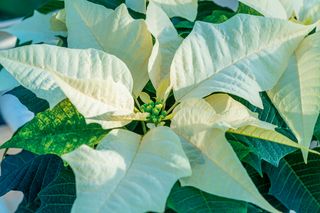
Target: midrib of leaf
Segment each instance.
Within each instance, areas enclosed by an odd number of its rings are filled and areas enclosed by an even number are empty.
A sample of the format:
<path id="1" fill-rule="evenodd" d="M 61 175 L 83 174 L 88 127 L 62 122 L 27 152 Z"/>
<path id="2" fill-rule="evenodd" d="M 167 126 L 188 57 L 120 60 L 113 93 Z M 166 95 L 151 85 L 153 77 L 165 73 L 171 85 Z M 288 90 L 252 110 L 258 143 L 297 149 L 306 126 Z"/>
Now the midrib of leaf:
<path id="1" fill-rule="evenodd" d="M 100 46 L 101 50 L 105 51 L 104 49 L 103 42 L 99 40 L 98 35 L 90 28 L 89 23 L 85 20 L 85 16 L 82 14 L 81 9 L 80 9 L 78 4 L 77 4 L 75 5 L 74 6 L 74 7 L 76 10 L 79 16 L 87 28 L 88 30 L 92 35 L 95 40 L 99 46 Z"/>
<path id="2" fill-rule="evenodd" d="M 297 181 L 300 183 L 303 188 L 311 198 L 316 203 L 317 203 L 319 207 L 320 205 L 319 201 L 317 201 L 309 190 L 305 185 L 303 181 L 299 178 L 298 178 L 299 176 L 298 175 L 289 163 L 285 160 L 284 161 L 285 166 L 284 165 L 282 169 L 281 167 L 281 171 L 286 166 L 290 169 L 292 175 L 292 173 L 293 173 L 296 180 Z M 279 170 L 278 175 L 277 180 L 278 178 L 281 173 Z M 298 162 L 297 164 L 299 164 Z"/>
<path id="3" fill-rule="evenodd" d="M 320 153 L 311 149 L 309 149 L 303 146 L 295 145 L 293 144 L 297 144 L 293 142 L 291 145 L 290 145 L 277 141 L 263 138 L 264 137 L 259 137 L 248 134 L 241 133 L 234 131 L 231 130 L 233 129 L 230 129 L 226 132 L 233 134 L 246 136 L 252 138 L 254 138 L 267 141 L 283 145 L 296 148 L 299 149 L 307 151 L 317 155 L 320 155 Z M 279 132 L 278 134 L 280 134 Z M 285 135 L 284 137 L 286 137 Z"/>
<path id="4" fill-rule="evenodd" d="M 277 39 L 275 39 L 275 41 L 268 44 L 269 45 L 262 46 L 258 49 L 249 53 L 249 54 L 243 56 L 233 61 L 229 64 L 223 67 L 223 69 L 218 70 L 212 75 L 204 79 L 200 82 L 191 86 L 187 93 L 177 100 L 178 101 L 180 101 L 191 92 L 195 89 L 201 87 L 201 85 L 215 77 L 216 74 L 223 71 L 224 70 L 233 66 L 244 59 L 256 54 L 257 55 L 261 52 L 273 47 L 274 46 L 293 39 L 300 36 L 304 35 L 306 30 L 304 29 L 305 30 L 300 30 L 287 37 L 281 37 Z M 219 32 L 218 30 L 214 32 L 218 32 L 222 35 L 220 31 Z"/>
<path id="5" fill-rule="evenodd" d="M 301 114 L 301 115 L 305 115 L 304 110 L 302 106 L 303 106 L 304 100 L 303 101 L 301 90 L 302 92 L 301 75 L 299 73 L 298 56 L 297 58 L 296 52 L 294 52 L 294 56 L 296 61 L 297 71 L 296 76 L 297 74 L 297 81 L 296 81 L 298 85 L 299 89 L 298 90 L 298 94 L 299 98 L 297 98 L 300 104 L 298 107 L 299 107 Z M 301 116 L 300 119 L 301 119 L 301 123 L 303 128 L 305 127 L 305 121 L 304 116 Z M 305 133 L 303 130 L 302 132 L 298 132 L 301 134 L 303 140 L 305 137 Z M 278 108 L 276 107 L 278 106 L 274 105 L 275 108 Z M 281 112 L 277 109 L 279 113 Z M 293 92 L 291 91 L 290 91 L 291 93 Z M 296 135 L 295 136 L 296 138 Z"/>
<path id="6" fill-rule="evenodd" d="M 202 190 L 200 190 L 200 194 L 205 204 L 210 211 L 211 213 L 212 211 L 212 210 L 207 200 L 204 195 Z"/>
<path id="7" fill-rule="evenodd" d="M 16 63 L 16 64 L 20 64 L 22 66 L 30 67 L 32 69 L 38 69 L 46 71 L 50 74 L 50 77 L 54 79 L 54 77 L 52 75 L 56 76 L 62 81 L 67 84 L 59 75 L 62 75 L 59 71 L 50 69 L 44 69 L 43 67 L 30 64 L 17 61 L 6 57 L 4 60 L 5 60 Z M 69 84 L 68 85 L 68 86 L 74 89 L 78 92 L 85 96 L 91 97 L 97 100 L 97 98 L 93 96 L 89 96 L 82 91 L 74 87 Z M 107 104 L 102 100 L 98 100 L 100 101 L 105 104 Z M 112 106 L 115 110 L 119 108 Z M 68 76 L 65 76 L 71 79 L 75 79 Z M 60 87 L 59 89 L 61 90 Z M 59 74 L 56 74 L 57 73 Z"/>
<path id="8" fill-rule="evenodd" d="M 127 169 L 118 183 L 114 188 L 113 191 L 111 191 L 104 201 L 101 206 L 104 206 L 109 200 L 112 195 L 115 194 L 118 189 L 124 180 L 127 176 L 133 165 L 136 160 L 136 158 L 139 152 L 142 142 L 142 138 L 140 138 L 139 147 L 138 145 L 137 150 L 134 155 Z M 100 211 L 102 211 L 102 208 L 100 208 L 99 211 L 99 213 L 105 213 Z"/>

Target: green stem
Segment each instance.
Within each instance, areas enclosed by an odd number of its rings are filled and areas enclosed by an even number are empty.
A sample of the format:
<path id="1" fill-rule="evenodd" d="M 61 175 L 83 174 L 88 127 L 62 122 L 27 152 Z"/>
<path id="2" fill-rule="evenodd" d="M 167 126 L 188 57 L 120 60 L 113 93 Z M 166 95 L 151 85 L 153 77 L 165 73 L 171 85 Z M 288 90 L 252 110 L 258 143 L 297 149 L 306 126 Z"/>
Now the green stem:
<path id="1" fill-rule="evenodd" d="M 135 96 L 134 95 L 134 100 L 136 104 L 137 105 L 139 110 L 141 110 L 141 106 L 139 102 Z"/>
<path id="2" fill-rule="evenodd" d="M 144 121 L 141 121 L 142 127 L 142 129 L 145 135 L 147 132 L 146 125 Z"/>
<path id="3" fill-rule="evenodd" d="M 168 109 L 167 114 L 170 114 L 173 110 L 179 103 L 177 102 L 175 102 L 175 104 L 171 106 L 169 110 Z"/>

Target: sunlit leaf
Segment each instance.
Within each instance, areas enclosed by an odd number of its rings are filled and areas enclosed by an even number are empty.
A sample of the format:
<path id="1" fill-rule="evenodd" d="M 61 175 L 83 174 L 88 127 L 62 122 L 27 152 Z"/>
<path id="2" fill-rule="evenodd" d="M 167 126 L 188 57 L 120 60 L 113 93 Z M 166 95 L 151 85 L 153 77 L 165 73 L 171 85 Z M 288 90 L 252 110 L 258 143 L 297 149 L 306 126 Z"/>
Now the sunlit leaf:
<path id="1" fill-rule="evenodd" d="M 39 154 L 46 154 L 50 153 L 60 155 L 74 150 L 83 144 L 87 144 L 93 146 L 101 141 L 101 140 L 107 133 L 107 131 L 102 129 L 98 124 L 86 124 L 84 117 L 80 115 L 68 100 L 65 100 L 52 109 L 37 114 L 34 119 L 21 128 L 11 139 L 1 146 L 1 148 L 21 148 Z"/>

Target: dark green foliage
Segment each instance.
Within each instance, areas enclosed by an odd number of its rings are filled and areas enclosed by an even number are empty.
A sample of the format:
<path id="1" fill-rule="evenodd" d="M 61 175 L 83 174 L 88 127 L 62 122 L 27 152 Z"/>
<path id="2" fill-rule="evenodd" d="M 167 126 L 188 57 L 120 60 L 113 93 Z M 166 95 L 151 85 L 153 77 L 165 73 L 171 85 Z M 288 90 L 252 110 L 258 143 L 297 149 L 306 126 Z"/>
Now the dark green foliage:
<path id="1" fill-rule="evenodd" d="M 51 0 L 44 5 L 38 9 L 39 12 L 44 14 L 48 14 L 48 13 L 61 9 L 65 8 L 64 7 L 64 1 L 55 0 Z"/>
<path id="2" fill-rule="evenodd" d="M 84 118 L 68 100 L 64 100 L 52 109 L 37 114 L 35 118 L 19 130 L 11 139 L 1 146 L 1 148 L 21 148 L 37 154 L 52 154 L 61 155 L 72 151 L 83 144 L 93 146 L 98 143 L 106 135 L 108 131 L 102 129 L 100 125 L 96 124 L 87 124 Z"/>
<path id="3" fill-rule="evenodd" d="M 19 211 L 33 210 L 38 208 L 40 203 L 38 197 L 38 193 L 55 179 L 63 167 L 63 163 L 61 159 L 54 155 L 44 155 L 38 156 L 26 151 L 24 151 L 17 155 L 7 156 L 1 164 L 0 189 L 0 196 L 2 196 L 8 192 L 12 190 L 16 190 L 20 191 L 24 193 L 24 199 L 19 208 Z"/>
<path id="4" fill-rule="evenodd" d="M 102 5 L 106 7 L 111 9 L 115 9 L 121 4 L 125 2 L 125 0 L 88 0 L 91 2 Z"/>
<path id="5" fill-rule="evenodd" d="M 316 123 L 314 130 L 314 135 L 315 137 L 319 142 L 320 138 L 320 116 L 319 116 Z"/>
<path id="6" fill-rule="evenodd" d="M 18 17 L 23 17 L 32 15 L 34 10 L 39 8 L 47 3 L 50 0 L 1 0 L 0 3 L 0 20 L 3 19 L 8 19 Z"/>
<path id="7" fill-rule="evenodd" d="M 292 152 L 296 150 L 290 147 L 258 139 L 240 135 L 227 133 L 226 136 L 228 140 L 238 141 L 242 142 L 246 144 L 254 150 L 254 152 L 259 158 L 264 160 L 276 166 L 277 166 L 279 162 L 283 157 Z M 258 108 L 252 105 L 248 102 L 240 98 L 233 96 L 233 98 L 243 104 L 249 109 L 254 112 L 258 113 L 259 119 L 278 126 L 277 131 L 289 138 L 296 141 L 295 137 L 284 121 L 281 117 L 277 110 L 272 103 L 266 93 L 261 93 L 262 102 L 263 102 L 264 109 Z"/>
<path id="8" fill-rule="evenodd" d="M 297 149 L 293 148 L 283 145 L 275 144 L 275 143 L 259 139 L 245 136 L 236 134 L 233 134 L 227 133 L 226 136 L 229 141 L 240 142 L 242 142 L 246 144 L 250 147 L 254 154 L 255 154 L 260 158 L 258 159 L 264 160 L 276 166 L 277 166 L 279 162 L 283 157 Z"/>
<path id="9" fill-rule="evenodd" d="M 23 87 L 24 86 L 20 86 L 18 87 L 17 87 L 7 93 L 15 96 L 19 99 L 22 104 L 26 106 L 29 110 L 36 114 L 45 110 L 49 108 L 49 106 L 48 102 L 44 100 L 39 98 L 33 93 L 29 90 Z"/>
<path id="10" fill-rule="evenodd" d="M 192 213 L 203 212 L 207 213 L 218 212 L 233 212 L 242 213 L 240 212 L 246 213 L 248 205 L 246 202 L 238 201 L 220 197 L 209 194 L 192 187 L 182 187 L 178 185 L 180 184 L 175 184 L 170 194 L 167 202 L 167 206 L 175 211 L 179 213 Z"/>
<path id="11" fill-rule="evenodd" d="M 319 185 L 320 177 L 320 159 L 318 155 L 309 154 L 308 164 L 305 164 L 300 151 L 295 151 L 297 152 L 292 153 L 281 160 L 279 166 L 275 167 L 271 165 L 266 163 L 263 165 L 263 169 L 268 176 L 271 182 L 270 194 L 271 194 L 279 200 L 288 208 L 296 211 L 297 212 L 320 212 L 320 183 Z M 320 147 L 315 150 L 320 151 Z"/>
<path id="12" fill-rule="evenodd" d="M 202 21 L 215 24 L 218 24 L 226 21 L 235 15 L 240 13 L 253 15 L 257 15 L 261 16 L 262 15 L 255 10 L 249 7 L 244 4 L 240 3 L 237 11 L 235 12 L 227 8 L 222 7 L 212 2 L 208 1 L 203 1 L 205 2 L 198 2 L 198 11 L 196 20 L 198 21 Z M 192 30 L 195 22 L 191 22 L 187 20 L 177 17 L 172 19 L 172 21 L 178 31 L 179 35 L 180 35 L 185 38 Z"/>
<path id="13" fill-rule="evenodd" d="M 249 166 L 245 165 L 246 169 L 252 180 L 255 184 L 257 188 L 259 191 L 268 202 L 277 209 L 282 212 L 289 212 L 289 210 L 278 200 L 273 196 L 269 194 L 270 184 L 271 184 L 269 179 L 268 178 L 264 173 L 264 176 L 263 177 L 259 174 L 254 169 Z M 249 211 L 253 213 L 257 211 Z M 267 212 L 263 210 L 262 210 L 260 211 Z"/>
<path id="14" fill-rule="evenodd" d="M 71 211 L 72 205 L 76 197 L 76 193 L 75 178 L 73 173 L 70 167 L 64 167 L 61 171 L 57 178 L 48 185 L 47 187 L 40 191 L 38 195 L 41 202 L 41 205 L 37 211 L 37 213 L 53 213 L 60 212 L 62 213 Z"/>

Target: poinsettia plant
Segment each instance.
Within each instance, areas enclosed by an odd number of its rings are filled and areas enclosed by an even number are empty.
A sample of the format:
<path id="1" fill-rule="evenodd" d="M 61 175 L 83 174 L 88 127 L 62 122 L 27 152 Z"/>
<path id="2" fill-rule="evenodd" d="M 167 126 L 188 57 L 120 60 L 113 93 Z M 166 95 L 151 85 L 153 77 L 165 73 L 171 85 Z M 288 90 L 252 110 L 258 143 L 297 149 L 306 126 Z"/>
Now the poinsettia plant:
<path id="1" fill-rule="evenodd" d="M 319 186 L 320 170 L 320 155 L 315 146 L 309 145 L 320 136 L 317 121 L 320 110 L 320 34 L 318 30 L 320 1 L 302 1 L 267 0 L 251 1 L 241 0 L 236 11 L 217 5 L 211 1 L 141 0 L 114 1 L 64 0 L 64 8 L 44 16 L 38 13 L 23 22 L 11 32 L 27 30 L 31 23 L 42 23 L 49 28 L 44 32 L 40 27 L 32 27 L 34 34 L 28 34 L 35 44 L 30 44 L 0 52 L 0 63 L 4 68 L 1 72 L 0 82 L 9 93 L 17 96 L 36 116 L 18 130 L 11 139 L 0 147 L 4 149 L 19 148 L 24 149 L 19 155 L 6 155 L 1 165 L 0 196 L 13 189 L 24 192 L 24 198 L 17 211 L 48 212 L 233 212 L 263 211 L 274 212 L 293 210 L 300 212 L 316 212 L 320 210 Z M 32 38 L 36 33 L 41 39 Z M 53 42 L 53 35 L 59 35 Z"/>

